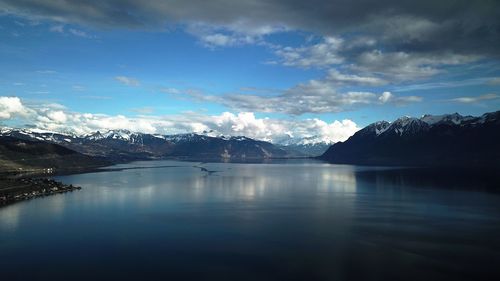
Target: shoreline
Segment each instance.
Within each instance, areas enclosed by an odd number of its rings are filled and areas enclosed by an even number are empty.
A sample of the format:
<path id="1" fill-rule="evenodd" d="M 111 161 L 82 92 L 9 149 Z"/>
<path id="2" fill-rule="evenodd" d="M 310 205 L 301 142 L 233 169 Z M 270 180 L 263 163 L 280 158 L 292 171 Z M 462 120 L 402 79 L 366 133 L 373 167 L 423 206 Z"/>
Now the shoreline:
<path id="1" fill-rule="evenodd" d="M 48 196 L 61 193 L 70 192 L 81 189 L 81 187 L 70 184 L 68 185 L 52 179 L 46 178 L 20 177 L 22 178 L 6 178 L 0 179 L 0 208 L 20 201 L 29 200 L 34 198 Z"/>
<path id="2" fill-rule="evenodd" d="M 83 167 L 68 169 L 44 168 L 39 168 L 21 171 L 12 171 L 14 170 L 0 172 L 0 208 L 14 203 L 39 197 L 43 197 L 61 193 L 70 192 L 82 189 L 78 186 L 68 185 L 50 178 L 50 177 L 63 175 L 78 174 L 109 171 L 114 169 L 101 169 L 118 164 L 130 163 L 136 161 L 170 160 L 188 162 L 194 161 L 211 162 L 255 163 L 263 163 L 274 160 L 295 159 L 309 159 L 307 158 L 284 158 L 252 159 L 231 159 L 234 161 L 229 161 L 218 158 L 204 158 L 204 159 L 188 157 L 167 157 L 162 159 L 132 159 L 125 161 L 115 162 L 110 165 Z M 119 168 L 115 170 L 123 170 Z"/>

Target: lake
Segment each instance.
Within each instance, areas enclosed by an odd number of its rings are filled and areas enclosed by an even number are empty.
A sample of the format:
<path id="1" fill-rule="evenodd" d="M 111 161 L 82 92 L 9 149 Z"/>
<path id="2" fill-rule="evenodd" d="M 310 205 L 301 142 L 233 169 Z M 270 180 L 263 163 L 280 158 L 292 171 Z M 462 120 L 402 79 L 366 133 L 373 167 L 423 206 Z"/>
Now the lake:
<path id="1" fill-rule="evenodd" d="M 309 280 L 500 280 L 500 183 L 495 175 L 480 172 L 468 174 L 451 170 L 428 170 L 349 166 L 299 160 L 257 164 L 162 161 L 148 161 L 117 165 L 99 172 L 55 177 L 64 183 L 82 186 L 83 190 L 21 202 L 0 208 L 0 280 Z"/>

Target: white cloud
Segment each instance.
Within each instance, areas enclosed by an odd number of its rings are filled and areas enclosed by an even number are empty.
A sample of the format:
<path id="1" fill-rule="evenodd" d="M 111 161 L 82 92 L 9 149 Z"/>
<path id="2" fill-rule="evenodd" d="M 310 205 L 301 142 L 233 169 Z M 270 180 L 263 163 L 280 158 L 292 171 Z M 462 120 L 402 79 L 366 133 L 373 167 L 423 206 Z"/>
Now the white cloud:
<path id="1" fill-rule="evenodd" d="M 418 96 L 400 96 L 398 97 L 389 92 L 383 92 L 381 96 L 379 96 L 378 100 L 383 104 L 388 103 L 392 103 L 398 105 L 403 105 L 414 102 L 420 102 L 424 99 L 423 98 Z"/>
<path id="2" fill-rule="evenodd" d="M 192 22 L 186 26 L 186 31 L 197 38 L 204 46 L 209 48 L 224 47 L 231 47 L 252 44 L 260 44 L 265 45 L 269 44 L 263 40 L 265 36 L 273 33 L 285 31 L 287 29 L 283 26 L 260 25 L 251 27 L 252 24 L 246 21 L 237 21 L 227 25 L 218 25 L 199 22 Z"/>
<path id="3" fill-rule="evenodd" d="M 21 101 L 18 97 L 0 97 L 0 119 L 8 119 L 18 117 L 24 117 L 28 115 L 30 111 L 29 110 L 29 109 L 24 106 Z"/>
<path id="4" fill-rule="evenodd" d="M 229 94 L 222 96 L 214 96 L 199 94 L 193 95 L 187 94 L 193 98 L 204 101 L 219 103 L 234 109 L 242 111 L 261 112 L 276 112 L 294 115 L 299 115 L 307 113 L 335 113 L 350 110 L 356 107 L 389 102 L 398 105 L 404 105 L 413 102 L 419 102 L 423 98 L 416 96 L 397 97 L 387 92 L 380 97 L 376 93 L 365 91 L 340 91 L 337 89 L 345 83 L 352 84 L 363 84 L 374 85 L 384 83 L 384 81 L 377 78 L 342 74 L 336 71 L 331 71 L 325 78 L 301 83 L 278 94 L 272 95 L 238 94 Z"/>
<path id="5" fill-rule="evenodd" d="M 383 92 L 381 96 L 379 97 L 379 101 L 383 102 L 381 103 L 385 103 L 388 102 L 392 97 L 393 99 L 393 95 L 389 92 Z"/>
<path id="6" fill-rule="evenodd" d="M 347 85 L 351 86 L 355 85 L 359 85 L 378 86 L 387 84 L 388 82 L 383 79 L 377 77 L 367 76 L 362 76 L 351 74 L 347 74 L 341 73 L 334 69 L 333 69 L 328 72 L 327 80 L 340 86 L 343 85 Z"/>
<path id="7" fill-rule="evenodd" d="M 61 24 L 57 24 L 50 27 L 49 30 L 51 32 L 58 33 L 66 35 L 67 34 L 73 35 L 79 37 L 91 39 L 91 38 L 95 38 L 95 36 L 91 35 L 86 32 L 85 31 L 73 28 L 65 28 L 65 25 Z"/>
<path id="8" fill-rule="evenodd" d="M 462 55 L 451 52 L 433 53 L 401 51 L 381 51 L 384 49 L 377 40 L 362 35 L 347 38 L 339 36 L 324 36 L 319 43 L 298 47 L 267 45 L 279 59 L 271 60 L 270 63 L 303 68 L 318 67 L 322 68 L 334 66 L 339 69 L 350 70 L 351 74 L 343 74 L 332 72 L 332 81 L 336 73 L 339 78 L 339 82 L 357 84 L 361 82 L 375 86 L 416 80 L 430 77 L 442 73 L 444 66 L 467 64 L 478 60 L 482 57 L 478 55 Z M 415 31 L 415 34 L 435 27 L 427 22 L 418 22 L 414 26 L 405 25 L 406 29 Z M 404 36 L 396 33 L 390 34 L 391 38 L 397 38 Z M 387 38 L 377 38 L 381 41 L 390 40 Z M 397 19 L 389 24 L 398 23 Z M 357 79 L 361 77 L 370 79 Z M 411 40 L 419 39 L 410 37 Z M 408 23 L 407 18 L 403 22 Z"/>
<path id="9" fill-rule="evenodd" d="M 466 103 L 468 104 L 473 103 L 477 103 L 483 101 L 499 99 L 500 97 L 498 94 L 492 93 L 490 94 L 486 94 L 477 96 L 473 96 L 461 97 L 450 99 L 450 101 L 455 102 L 462 103 Z"/>
<path id="10" fill-rule="evenodd" d="M 321 42 L 313 45 L 294 48 L 295 47 L 279 47 L 273 52 L 281 59 L 278 61 L 273 61 L 273 63 L 279 63 L 288 66 L 295 66 L 308 68 L 309 67 L 326 66 L 343 63 L 344 59 L 340 56 L 339 52 L 344 42 L 345 41 L 340 38 L 329 36 L 323 38 Z"/>
<path id="11" fill-rule="evenodd" d="M 240 45 L 246 43 L 250 43 L 253 41 L 251 37 L 239 37 L 217 33 L 215 34 L 210 34 L 202 36 L 200 39 L 204 44 L 211 46 L 220 46 L 222 47 L 227 46 L 231 46 Z"/>
<path id="12" fill-rule="evenodd" d="M 139 80 L 136 79 L 131 77 L 123 76 L 116 76 L 115 79 L 116 80 L 119 82 L 128 86 L 139 86 L 140 84 Z"/>
<path id="13" fill-rule="evenodd" d="M 479 85 L 489 84 L 494 85 L 493 82 L 496 79 L 489 77 L 481 77 L 479 78 L 463 79 L 455 81 L 448 81 L 436 82 L 417 84 L 413 84 L 394 87 L 393 89 L 398 92 L 413 91 L 418 91 L 431 89 L 452 88 L 468 86 Z M 499 81 L 500 84 L 500 78 Z"/>
<path id="14" fill-rule="evenodd" d="M 329 123 L 316 118 L 312 119 L 292 120 L 288 120 L 264 118 L 256 118 L 254 114 L 250 112 L 243 112 L 236 114 L 225 112 L 218 116 L 210 116 L 209 120 L 205 123 L 208 128 L 225 135 L 243 135 L 258 139 L 274 142 L 279 142 L 290 137 L 298 139 L 309 138 L 314 142 L 334 142 L 343 141 L 355 133 L 359 129 L 355 123 L 350 120 L 336 121 Z"/>
<path id="15" fill-rule="evenodd" d="M 16 97 L 0 97 L 1 118 L 13 121 L 22 118 L 24 122 L 37 128 L 54 131 L 74 132 L 76 134 L 84 134 L 96 131 L 103 131 L 113 129 L 125 129 L 137 132 L 160 134 L 168 134 L 210 131 L 214 134 L 220 134 L 234 136 L 242 135 L 257 139 L 276 142 L 291 137 L 298 139 L 307 138 L 311 141 L 337 142 L 345 140 L 359 129 L 353 121 L 349 120 L 335 121 L 328 123 L 319 119 L 284 119 L 258 118 L 251 112 L 241 112 L 237 114 L 226 112 L 216 115 L 207 115 L 198 113 L 188 112 L 181 115 L 127 117 L 123 115 L 112 115 L 72 112 L 57 104 L 31 104 L 27 106 L 23 105 L 20 99 Z"/>
<path id="16" fill-rule="evenodd" d="M 59 110 L 57 111 L 51 111 L 47 113 L 47 117 L 49 118 L 56 123 L 64 123 L 67 121 L 67 117 L 65 113 L 63 111 Z"/>
<path id="17" fill-rule="evenodd" d="M 388 80 L 395 83 L 416 80 L 430 77 L 442 72 L 441 67 L 448 65 L 456 65 L 473 62 L 479 59 L 479 56 L 469 55 L 469 56 L 454 54 L 419 54 L 403 52 L 385 52 L 377 49 L 368 51 L 362 53 L 353 59 L 355 62 L 350 65 L 350 69 L 359 73 L 368 73 L 383 77 Z"/>

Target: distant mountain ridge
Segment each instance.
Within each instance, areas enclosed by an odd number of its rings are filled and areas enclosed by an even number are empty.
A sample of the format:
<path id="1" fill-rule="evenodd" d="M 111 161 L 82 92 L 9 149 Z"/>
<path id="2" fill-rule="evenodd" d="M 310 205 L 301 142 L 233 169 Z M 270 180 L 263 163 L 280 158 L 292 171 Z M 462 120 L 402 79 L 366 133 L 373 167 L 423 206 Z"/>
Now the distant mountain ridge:
<path id="1" fill-rule="evenodd" d="M 319 158 L 335 163 L 377 165 L 411 165 L 424 166 L 447 165 L 498 165 L 500 160 L 500 111 L 487 113 L 479 117 L 463 116 L 457 113 L 436 116 L 426 115 L 420 118 L 402 117 L 391 123 L 384 121 L 376 122 L 367 126 L 350 137 L 347 141 L 334 144 Z"/>
<path id="2" fill-rule="evenodd" d="M 300 138 L 293 137 L 289 135 L 280 138 L 273 143 L 278 146 L 285 150 L 287 150 L 290 154 L 300 156 L 307 156 L 314 157 L 322 155 L 334 142 L 326 141 L 321 137 L 316 135 Z"/>
<path id="3" fill-rule="evenodd" d="M 30 172 L 38 173 L 43 172 L 53 172 L 53 170 L 66 171 L 84 170 L 109 165 L 110 163 L 103 159 L 82 154 L 57 144 L 47 142 L 38 140 L 29 140 L 6 136 L 0 136 L 0 173 L 7 173 Z"/>
<path id="4" fill-rule="evenodd" d="M 316 157 L 321 155 L 330 147 L 331 143 L 319 142 L 321 143 L 301 144 L 276 145 L 279 147 L 285 150 L 291 155 L 298 157 Z"/>
<path id="5" fill-rule="evenodd" d="M 172 135 L 157 135 L 131 132 L 127 130 L 112 130 L 104 132 L 96 132 L 81 136 L 36 130 L 2 128 L 0 132 L 0 136 L 8 136 L 26 140 L 32 140 L 43 141 L 60 145 L 86 155 L 95 156 L 106 158 L 114 162 L 172 157 L 186 159 L 231 159 L 236 160 L 282 158 L 291 156 L 289 152 L 268 142 L 256 140 L 241 136 L 228 137 L 222 136 L 216 137 L 192 133 Z"/>

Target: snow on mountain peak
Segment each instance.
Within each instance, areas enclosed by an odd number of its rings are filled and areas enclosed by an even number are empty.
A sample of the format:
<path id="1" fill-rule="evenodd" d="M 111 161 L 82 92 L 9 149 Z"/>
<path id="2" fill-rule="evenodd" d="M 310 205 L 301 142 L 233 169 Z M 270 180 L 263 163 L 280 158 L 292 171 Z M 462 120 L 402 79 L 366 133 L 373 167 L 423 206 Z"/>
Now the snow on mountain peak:
<path id="1" fill-rule="evenodd" d="M 420 120 L 430 125 L 432 125 L 440 123 L 451 123 L 457 125 L 463 124 L 462 123 L 462 122 L 470 120 L 474 117 L 470 116 L 463 116 L 457 113 L 452 113 L 454 114 L 435 115 L 431 115 L 427 114 L 421 117 Z"/>
<path id="2" fill-rule="evenodd" d="M 82 136 L 83 137 L 89 140 L 114 139 L 118 139 L 121 140 L 128 141 L 132 139 L 132 136 L 136 135 L 138 135 L 127 130 L 110 130 L 108 131 L 103 133 L 99 131 L 97 131 L 93 133 Z"/>
<path id="3" fill-rule="evenodd" d="M 429 128 L 429 124 L 417 118 L 406 116 L 404 116 L 391 123 L 389 127 L 384 131 L 393 132 L 401 136 L 405 134 L 413 134 L 418 132 L 427 130 Z"/>
<path id="4" fill-rule="evenodd" d="M 383 133 L 389 128 L 390 124 L 389 122 L 385 121 L 378 121 L 377 123 L 376 121 L 374 128 L 375 128 L 375 132 L 377 136 Z"/>
<path id="5" fill-rule="evenodd" d="M 118 139 L 125 140 L 130 140 L 132 134 L 130 131 L 126 130 L 111 130 L 104 134 L 105 139 L 106 138 Z"/>
<path id="6" fill-rule="evenodd" d="M 0 134 L 6 134 L 10 133 L 15 129 L 8 127 L 0 127 Z"/>
<path id="7" fill-rule="evenodd" d="M 90 134 L 84 135 L 83 137 L 90 140 L 99 140 L 105 138 L 101 133 L 100 131 L 95 131 L 97 132 L 94 132 Z"/>
<path id="8" fill-rule="evenodd" d="M 362 134 L 371 134 L 375 133 L 376 137 L 377 136 L 383 133 L 387 130 L 390 125 L 390 123 L 386 121 L 378 121 L 376 122 L 371 124 L 366 127 L 362 130 L 359 132 Z"/>
<path id="9" fill-rule="evenodd" d="M 320 136 L 316 135 L 301 137 L 294 137 L 294 136 L 290 134 L 286 134 L 286 135 L 280 138 L 276 139 L 273 140 L 272 143 L 284 146 L 291 146 L 295 145 L 302 146 L 326 145 L 330 145 L 334 143 L 335 142 L 330 141 L 325 137 Z"/>

